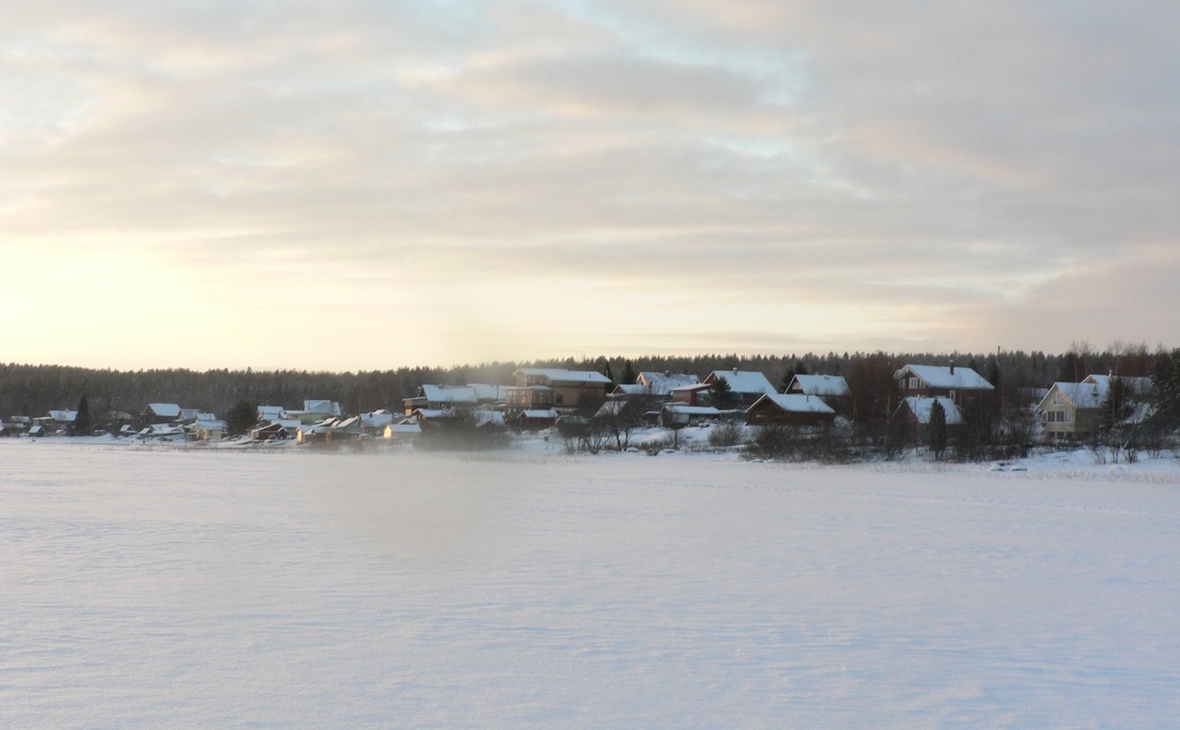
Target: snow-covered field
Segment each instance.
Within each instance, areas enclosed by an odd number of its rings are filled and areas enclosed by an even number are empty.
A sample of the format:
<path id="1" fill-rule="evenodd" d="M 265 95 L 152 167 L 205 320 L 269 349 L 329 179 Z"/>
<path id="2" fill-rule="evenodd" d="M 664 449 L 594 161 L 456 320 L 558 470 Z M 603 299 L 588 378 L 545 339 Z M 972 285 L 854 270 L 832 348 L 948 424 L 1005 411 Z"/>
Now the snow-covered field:
<path id="1" fill-rule="evenodd" d="M 1115 467 L 1044 459 L 1023 472 L 899 465 L 828 468 L 752 463 L 707 457 L 621 455 L 575 458 L 521 452 L 479 457 L 402 453 L 365 455 L 133 449 L 22 440 L 0 443 L 0 728 L 335 727 L 1174 727 L 1180 715 L 1180 472 L 1174 460 Z"/>

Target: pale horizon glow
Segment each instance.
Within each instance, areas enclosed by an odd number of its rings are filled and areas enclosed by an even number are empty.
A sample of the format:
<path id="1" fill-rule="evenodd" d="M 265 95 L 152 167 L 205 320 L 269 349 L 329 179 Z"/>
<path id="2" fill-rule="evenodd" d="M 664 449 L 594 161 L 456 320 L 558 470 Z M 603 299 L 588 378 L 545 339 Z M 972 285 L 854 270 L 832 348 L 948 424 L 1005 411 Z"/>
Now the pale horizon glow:
<path id="1" fill-rule="evenodd" d="M 128 369 L 155 367 L 356 370 L 600 355 L 924 351 L 1067 350 L 1073 341 L 1180 346 L 1180 7 L 1166 2 L 939 5 L 717 0 L 403 2 L 162 4 L 132 1 L 109 7 L 68 0 L 8 9 L 0 37 L 0 293 L 0 361 Z"/>

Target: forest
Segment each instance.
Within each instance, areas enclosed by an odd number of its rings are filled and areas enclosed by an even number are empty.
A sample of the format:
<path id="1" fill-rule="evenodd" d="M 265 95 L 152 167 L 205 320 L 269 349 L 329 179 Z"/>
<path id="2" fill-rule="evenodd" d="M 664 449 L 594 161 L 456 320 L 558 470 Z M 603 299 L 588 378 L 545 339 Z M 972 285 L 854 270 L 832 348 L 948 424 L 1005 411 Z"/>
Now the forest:
<path id="1" fill-rule="evenodd" d="M 515 362 L 495 362 L 447 367 L 405 367 L 381 371 L 337 372 L 168 369 L 124 371 L 50 365 L 0 364 L 0 418 L 16 415 L 39 416 L 53 409 L 73 409 L 84 395 L 97 421 L 110 412 L 140 413 L 148 403 L 165 402 L 223 415 L 239 401 L 299 408 L 305 399 L 330 399 L 340 402 L 348 414 L 382 409 L 401 410 L 402 399 L 414 396 L 421 384 L 513 383 L 513 372 L 520 366 L 599 370 L 615 383 L 632 382 L 639 371 L 694 373 L 701 377 L 714 370 L 759 370 L 781 389 L 795 373 L 842 375 L 871 389 L 888 386 L 887 376 L 906 363 L 969 366 L 988 379 L 1011 400 L 1059 380 L 1077 382 L 1092 373 L 1113 373 L 1128 376 L 1150 376 L 1159 361 L 1171 357 L 1162 348 L 1152 352 L 1144 345 L 1113 345 L 1099 352 L 1082 343 L 1061 354 L 1019 351 L 987 353 L 838 353 L 794 355 L 713 354 L 690 356 L 662 356 L 573 358 Z"/>

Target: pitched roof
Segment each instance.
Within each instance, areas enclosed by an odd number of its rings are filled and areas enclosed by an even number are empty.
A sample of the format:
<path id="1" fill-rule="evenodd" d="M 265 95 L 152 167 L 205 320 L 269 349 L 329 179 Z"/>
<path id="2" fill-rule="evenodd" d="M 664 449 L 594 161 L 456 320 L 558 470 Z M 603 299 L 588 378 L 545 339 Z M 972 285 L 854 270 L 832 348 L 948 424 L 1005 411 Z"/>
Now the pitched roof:
<path id="1" fill-rule="evenodd" d="M 795 375 L 787 389 L 787 393 L 801 393 L 806 395 L 836 397 L 850 396 L 850 390 L 845 378 L 841 376 L 829 375 L 813 375 L 799 374 Z"/>
<path id="2" fill-rule="evenodd" d="M 714 382 L 719 378 L 724 378 L 728 383 L 732 392 L 750 394 L 756 393 L 771 394 L 778 393 L 775 388 L 761 371 L 718 370 L 711 373 L 706 378 L 706 382 L 710 383 Z"/>
<path id="3" fill-rule="evenodd" d="M 639 374 L 635 384 L 643 387 L 645 392 L 658 395 L 667 395 L 674 388 L 698 383 L 699 379 L 695 374 L 677 373 L 665 373 L 644 371 Z"/>
<path id="4" fill-rule="evenodd" d="M 151 403 L 146 408 L 154 415 L 167 418 L 175 418 L 181 415 L 181 409 L 179 405 L 166 403 Z"/>
<path id="5" fill-rule="evenodd" d="M 802 413 L 835 414 L 834 410 L 819 397 L 805 394 L 766 394 L 759 398 L 751 407 L 751 411 L 764 407 L 769 403 L 789 413 Z"/>
<path id="6" fill-rule="evenodd" d="M 420 387 L 420 391 L 427 401 L 433 403 L 473 403 L 477 401 L 477 395 L 475 390 L 468 386 L 444 385 L 435 385 L 425 384 Z"/>
<path id="7" fill-rule="evenodd" d="M 1104 380 L 1101 382 L 1085 382 L 1081 383 L 1065 382 L 1055 382 L 1038 405 L 1038 409 L 1042 410 L 1050 403 L 1055 391 L 1062 393 L 1069 404 L 1076 409 L 1096 409 L 1100 407 L 1109 390 L 1109 382 Z"/>
<path id="8" fill-rule="evenodd" d="M 1137 395 L 1144 395 L 1150 393 L 1152 386 L 1150 377 L 1114 376 L 1110 375 L 1090 374 L 1081 382 L 1086 383 L 1093 383 L 1108 389 L 1112 380 L 1117 380 L 1131 393 Z"/>
<path id="9" fill-rule="evenodd" d="M 604 375 L 596 371 L 590 371 L 570 370 L 554 368 L 520 368 L 513 374 L 522 374 L 526 376 L 534 376 L 547 378 L 551 382 L 574 383 L 595 383 L 608 384 L 612 381 Z"/>
<path id="10" fill-rule="evenodd" d="M 341 416 L 341 409 L 339 403 L 329 400 L 318 399 L 316 400 L 304 400 L 304 407 L 303 412 L 311 414 L 320 414 L 337 416 Z"/>
<path id="11" fill-rule="evenodd" d="M 919 424 L 928 426 L 934 403 L 937 402 L 942 405 L 946 418 L 946 425 L 959 425 L 964 422 L 961 411 L 949 397 L 906 397 L 903 402 L 916 417 Z"/>
<path id="12" fill-rule="evenodd" d="M 919 378 L 932 388 L 959 390 L 994 390 L 994 386 L 972 369 L 967 367 L 957 366 L 940 366 L 908 364 L 894 374 L 894 379 L 899 380 L 909 373 Z"/>
<path id="13" fill-rule="evenodd" d="M 496 401 L 505 399 L 503 390 L 504 386 L 479 383 L 470 383 L 467 387 L 473 390 L 477 399 L 481 401 Z"/>

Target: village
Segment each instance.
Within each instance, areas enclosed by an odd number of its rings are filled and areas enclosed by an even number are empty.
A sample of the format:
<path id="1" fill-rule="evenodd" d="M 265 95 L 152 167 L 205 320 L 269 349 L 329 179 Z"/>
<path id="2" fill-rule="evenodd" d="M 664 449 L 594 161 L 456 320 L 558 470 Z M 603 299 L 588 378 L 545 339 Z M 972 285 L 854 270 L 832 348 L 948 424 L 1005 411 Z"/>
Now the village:
<path id="1" fill-rule="evenodd" d="M 299 405 L 241 403 L 223 416 L 173 403 L 151 403 L 138 414 L 119 412 L 106 414 L 118 427 L 107 431 L 80 426 L 80 410 L 52 410 L 41 416 L 12 415 L 0 420 L 0 437 L 98 436 L 141 443 L 230 444 L 237 446 L 404 446 L 444 449 L 505 447 L 515 439 L 553 439 L 570 452 L 645 450 L 651 453 L 707 445 L 771 459 L 851 459 L 907 450 L 939 459 L 951 454 L 962 460 L 1014 457 L 1037 445 L 1079 444 L 1114 447 L 1114 458 L 1142 447 L 1161 451 L 1175 436 L 1139 428 L 1153 415 L 1151 378 L 1089 373 L 1081 382 L 1055 382 L 1051 386 L 1004 394 L 972 367 L 950 365 L 906 364 L 870 393 L 857 393 L 843 375 L 795 373 L 777 389 L 761 370 L 714 370 L 702 377 L 692 373 L 639 372 L 632 381 L 616 384 L 602 371 L 524 366 L 513 372 L 514 384 L 424 384 L 398 407 L 350 414 L 331 399 L 306 399 Z"/>

